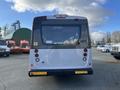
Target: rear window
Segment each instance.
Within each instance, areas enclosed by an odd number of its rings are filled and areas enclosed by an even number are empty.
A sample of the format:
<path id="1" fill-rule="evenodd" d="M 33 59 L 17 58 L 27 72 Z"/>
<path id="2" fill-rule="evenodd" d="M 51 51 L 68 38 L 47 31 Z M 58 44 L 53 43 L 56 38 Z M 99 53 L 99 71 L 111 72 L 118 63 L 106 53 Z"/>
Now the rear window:
<path id="1" fill-rule="evenodd" d="M 65 44 L 63 45 L 67 44 L 71 44 L 69 45 L 74 44 L 72 45 L 76 44 L 80 37 L 80 27 L 78 26 L 42 26 L 42 39 L 43 43 L 48 44 Z"/>

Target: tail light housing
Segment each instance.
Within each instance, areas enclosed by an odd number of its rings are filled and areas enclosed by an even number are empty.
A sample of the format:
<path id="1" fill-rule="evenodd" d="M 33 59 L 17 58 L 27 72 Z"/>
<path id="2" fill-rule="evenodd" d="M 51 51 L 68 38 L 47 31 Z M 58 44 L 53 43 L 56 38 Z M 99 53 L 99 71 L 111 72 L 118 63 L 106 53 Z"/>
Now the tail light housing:
<path id="1" fill-rule="evenodd" d="M 88 56 L 87 52 L 88 52 L 87 48 L 84 48 L 83 53 L 83 61 L 85 61 L 86 63 L 87 59 L 87 54 Z"/>
<path id="2" fill-rule="evenodd" d="M 35 54 L 35 57 L 39 57 L 39 54 Z"/>
<path id="3" fill-rule="evenodd" d="M 35 54 L 35 61 L 38 62 L 40 61 L 39 54 L 38 52 L 40 51 L 37 49 L 34 50 Z"/>
<path id="4" fill-rule="evenodd" d="M 87 55 L 87 53 L 82 54 L 86 57 Z"/>
<path id="5" fill-rule="evenodd" d="M 84 52 L 87 52 L 88 51 L 86 47 L 84 50 Z"/>

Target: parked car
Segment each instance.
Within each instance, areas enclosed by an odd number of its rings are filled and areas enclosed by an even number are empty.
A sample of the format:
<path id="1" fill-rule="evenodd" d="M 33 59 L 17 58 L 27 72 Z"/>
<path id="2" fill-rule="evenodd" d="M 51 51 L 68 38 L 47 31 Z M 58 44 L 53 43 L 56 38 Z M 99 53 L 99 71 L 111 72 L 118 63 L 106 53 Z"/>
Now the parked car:
<path id="1" fill-rule="evenodd" d="M 113 44 L 112 46 L 111 55 L 113 55 L 113 57 L 120 60 L 120 43 L 118 44 Z"/>
<path id="2" fill-rule="evenodd" d="M 102 50 L 104 47 L 104 45 L 98 45 L 97 48 L 98 51 L 102 51 Z"/>
<path id="3" fill-rule="evenodd" d="M 98 50 L 102 52 L 111 52 L 112 46 L 110 45 L 100 45 L 97 47 L 97 51 Z"/>
<path id="4" fill-rule="evenodd" d="M 18 45 L 17 47 L 16 44 L 14 40 L 8 40 L 7 42 L 8 44 L 9 49 L 10 47 L 10 53 L 12 54 L 16 54 L 21 53 L 21 49 Z"/>
<path id="5" fill-rule="evenodd" d="M 103 49 L 102 47 L 102 52 L 111 52 L 112 46 L 110 45 L 104 45 Z"/>
<path id="6" fill-rule="evenodd" d="M 29 41 L 25 40 L 21 40 L 20 43 L 21 52 L 24 53 L 29 53 L 30 49 Z"/>
<path id="7" fill-rule="evenodd" d="M 5 40 L 0 40 L 0 56 L 7 56 L 7 58 L 10 54 L 10 49 L 7 45 L 7 44 Z"/>

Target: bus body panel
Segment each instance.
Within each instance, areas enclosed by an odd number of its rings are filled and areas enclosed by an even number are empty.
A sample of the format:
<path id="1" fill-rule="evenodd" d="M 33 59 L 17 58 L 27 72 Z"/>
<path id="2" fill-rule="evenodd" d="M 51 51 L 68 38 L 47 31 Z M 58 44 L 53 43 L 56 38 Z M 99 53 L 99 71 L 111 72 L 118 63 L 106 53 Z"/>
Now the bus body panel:
<path id="1" fill-rule="evenodd" d="M 32 64 L 34 65 L 30 68 L 33 69 L 39 69 L 37 70 L 42 69 L 68 69 L 83 68 L 91 68 L 92 63 L 91 60 L 92 59 L 91 54 L 91 49 L 88 49 L 88 53 L 86 54 L 88 54 L 86 58 L 88 59 L 84 61 L 83 59 L 84 59 L 83 53 L 84 55 L 84 50 L 82 49 L 39 49 L 39 57 L 37 57 L 41 60 L 37 62 L 35 59 L 37 58 L 33 56 L 36 55 L 33 53 L 35 53 L 34 51 L 36 50 L 33 49 L 29 52 L 33 55 L 30 55 L 30 64 Z"/>

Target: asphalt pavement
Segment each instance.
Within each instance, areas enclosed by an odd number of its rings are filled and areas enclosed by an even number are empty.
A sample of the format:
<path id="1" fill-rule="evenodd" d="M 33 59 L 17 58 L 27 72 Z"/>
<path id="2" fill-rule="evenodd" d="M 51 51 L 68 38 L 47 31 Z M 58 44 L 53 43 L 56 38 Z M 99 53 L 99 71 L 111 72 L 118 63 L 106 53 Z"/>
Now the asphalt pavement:
<path id="1" fill-rule="evenodd" d="M 120 90 L 120 62 L 116 60 L 108 53 L 102 53 L 95 50 L 97 49 L 93 49 L 93 67 L 94 73 L 93 75 L 77 76 L 64 76 L 58 77 L 52 76 L 36 77 L 32 77 L 32 78 L 28 76 L 28 56 L 27 54 L 15 55 L 11 55 L 9 58 L 5 57 L 0 57 L 0 90 Z"/>

